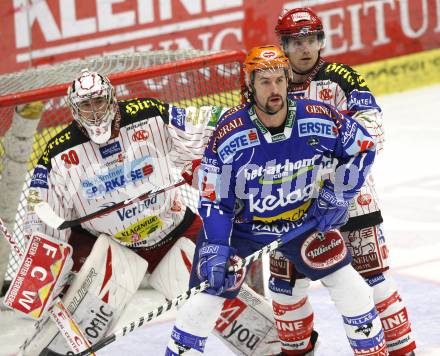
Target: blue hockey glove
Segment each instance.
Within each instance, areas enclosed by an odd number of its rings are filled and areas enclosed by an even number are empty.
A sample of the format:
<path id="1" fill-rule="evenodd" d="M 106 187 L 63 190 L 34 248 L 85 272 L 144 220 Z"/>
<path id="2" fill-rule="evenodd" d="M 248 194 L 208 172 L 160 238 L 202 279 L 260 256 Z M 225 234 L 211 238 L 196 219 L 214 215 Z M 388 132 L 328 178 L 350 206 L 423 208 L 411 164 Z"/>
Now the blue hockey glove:
<path id="1" fill-rule="evenodd" d="M 235 254 L 235 249 L 228 246 L 213 244 L 204 244 L 199 251 L 199 256 L 198 273 L 201 280 L 207 280 L 210 285 L 210 288 L 206 289 L 206 292 L 213 295 L 219 295 L 228 289 L 232 289 L 236 286 L 238 275 L 236 274 L 231 274 L 227 273 L 228 266 L 228 262 L 231 256 Z"/>
<path id="2" fill-rule="evenodd" d="M 308 211 L 308 216 L 311 218 L 315 218 L 318 222 L 317 229 L 322 232 L 338 228 L 346 223 L 348 219 L 348 208 L 349 202 L 344 200 L 337 199 L 334 192 L 324 186 L 321 189 L 317 198 Z"/>

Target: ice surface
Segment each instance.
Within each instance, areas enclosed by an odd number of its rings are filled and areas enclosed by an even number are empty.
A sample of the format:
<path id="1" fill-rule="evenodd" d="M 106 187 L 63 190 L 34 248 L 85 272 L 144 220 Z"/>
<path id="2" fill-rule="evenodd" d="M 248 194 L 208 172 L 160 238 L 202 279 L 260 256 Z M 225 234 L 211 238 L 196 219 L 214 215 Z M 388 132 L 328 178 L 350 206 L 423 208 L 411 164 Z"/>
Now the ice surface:
<path id="1" fill-rule="evenodd" d="M 406 303 L 418 347 L 416 351 L 418 356 L 440 356 L 440 218 L 440 161 L 439 157 L 440 137 L 440 84 L 420 89 L 381 97 L 377 100 L 383 109 L 387 139 L 384 152 L 377 157 L 374 173 L 384 218 L 384 230 L 391 254 L 392 272 L 401 295 Z M 343 329 L 342 323 L 326 291 L 319 283 L 315 283 L 311 289 L 310 297 L 315 311 L 316 328 L 320 334 L 320 346 L 316 355 L 327 356 L 342 356 L 351 354 Z M 106 356 L 128 355 L 132 356 L 163 355 L 172 328 L 173 312 L 168 312 L 163 318 L 124 337 L 100 351 L 97 355 Z M 24 338 L 32 332 L 32 323 L 19 318 L 16 314 L 8 311 L 0 313 L 0 356 L 15 354 Z M 123 326 L 165 302 L 157 292 L 143 290 L 138 292 L 119 325 Z M 213 336 L 208 339 L 205 354 L 227 356 L 233 354 Z"/>

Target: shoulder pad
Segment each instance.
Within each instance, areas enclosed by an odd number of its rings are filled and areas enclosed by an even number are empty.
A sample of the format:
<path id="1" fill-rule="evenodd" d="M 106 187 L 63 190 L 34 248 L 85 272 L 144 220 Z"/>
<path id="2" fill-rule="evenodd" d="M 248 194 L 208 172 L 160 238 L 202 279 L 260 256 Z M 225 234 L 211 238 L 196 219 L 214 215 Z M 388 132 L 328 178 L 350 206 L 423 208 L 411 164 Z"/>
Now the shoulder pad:
<path id="1" fill-rule="evenodd" d="M 168 122 L 168 104 L 158 99 L 150 98 L 132 98 L 134 99 L 123 100 L 119 100 L 118 104 L 122 120 L 122 126 L 134 122 L 158 115 L 162 117 L 167 124 Z"/>
<path id="2" fill-rule="evenodd" d="M 52 138 L 49 141 L 38 163 L 50 169 L 50 162 L 51 158 L 57 155 L 57 154 L 75 146 L 79 145 L 89 140 L 87 137 L 81 134 L 79 130 L 74 122 L 72 122 L 64 129 Z"/>
<path id="3" fill-rule="evenodd" d="M 219 123 L 232 116 L 236 113 L 245 108 L 248 104 L 241 104 L 231 108 L 224 113 L 221 118 L 219 122 Z"/>
<path id="4" fill-rule="evenodd" d="M 334 82 L 338 83 L 344 91 L 349 90 L 356 89 L 354 88 L 361 89 L 367 91 L 369 89 L 365 80 L 362 75 L 361 75 L 348 65 L 343 64 L 334 62 L 335 63 L 326 63 L 321 69 L 318 74 L 316 79 L 321 80 L 329 79 Z"/>

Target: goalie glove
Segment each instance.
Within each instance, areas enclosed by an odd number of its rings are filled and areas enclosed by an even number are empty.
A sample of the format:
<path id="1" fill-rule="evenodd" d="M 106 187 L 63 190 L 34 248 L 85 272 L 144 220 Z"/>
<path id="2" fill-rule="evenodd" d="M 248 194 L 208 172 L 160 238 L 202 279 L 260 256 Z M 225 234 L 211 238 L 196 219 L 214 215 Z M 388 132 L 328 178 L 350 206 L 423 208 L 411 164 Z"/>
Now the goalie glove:
<path id="1" fill-rule="evenodd" d="M 197 175 L 198 170 L 201 163 L 201 159 L 197 159 L 192 161 L 185 165 L 181 173 L 181 175 L 190 186 L 192 186 L 197 189 Z M 193 186 L 194 183 L 196 186 Z"/>

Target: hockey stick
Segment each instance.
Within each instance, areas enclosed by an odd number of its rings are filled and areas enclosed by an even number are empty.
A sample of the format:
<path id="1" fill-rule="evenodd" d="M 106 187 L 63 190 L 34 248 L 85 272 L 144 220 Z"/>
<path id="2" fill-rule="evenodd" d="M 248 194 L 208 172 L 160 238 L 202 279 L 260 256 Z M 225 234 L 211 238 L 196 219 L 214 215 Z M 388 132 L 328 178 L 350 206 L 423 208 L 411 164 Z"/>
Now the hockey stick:
<path id="1" fill-rule="evenodd" d="M 15 251 L 20 258 L 24 257 L 23 256 L 23 253 L 18 246 L 10 232 L 8 230 L 2 219 L 0 217 L 0 230 L 7 241 L 8 241 L 10 245 Z"/>
<path id="2" fill-rule="evenodd" d="M 181 294 L 150 312 L 145 316 L 140 317 L 137 321 L 133 321 L 129 325 L 125 326 L 99 341 L 91 347 L 75 355 L 76 356 L 86 356 L 101 349 L 120 338 L 158 317 L 171 309 L 172 307 L 177 306 L 182 303 L 182 302 L 203 291 L 209 287 L 209 283 L 206 280 L 199 285 L 192 288 Z M 228 272 L 236 272 L 284 244 L 315 228 L 317 224 L 316 220 L 313 219 L 304 223 L 303 225 L 279 238 L 261 249 L 242 259 L 235 264 L 229 267 Z"/>
<path id="3" fill-rule="evenodd" d="M 185 184 L 187 181 L 183 178 L 171 184 L 155 189 L 142 194 L 134 198 L 128 199 L 97 211 L 77 219 L 71 220 L 65 220 L 57 215 L 52 208 L 47 202 L 40 202 L 35 207 L 35 212 L 42 221 L 49 226 L 55 229 L 61 230 L 77 226 L 85 222 L 106 214 L 110 213 L 138 201 L 141 201 Z"/>

